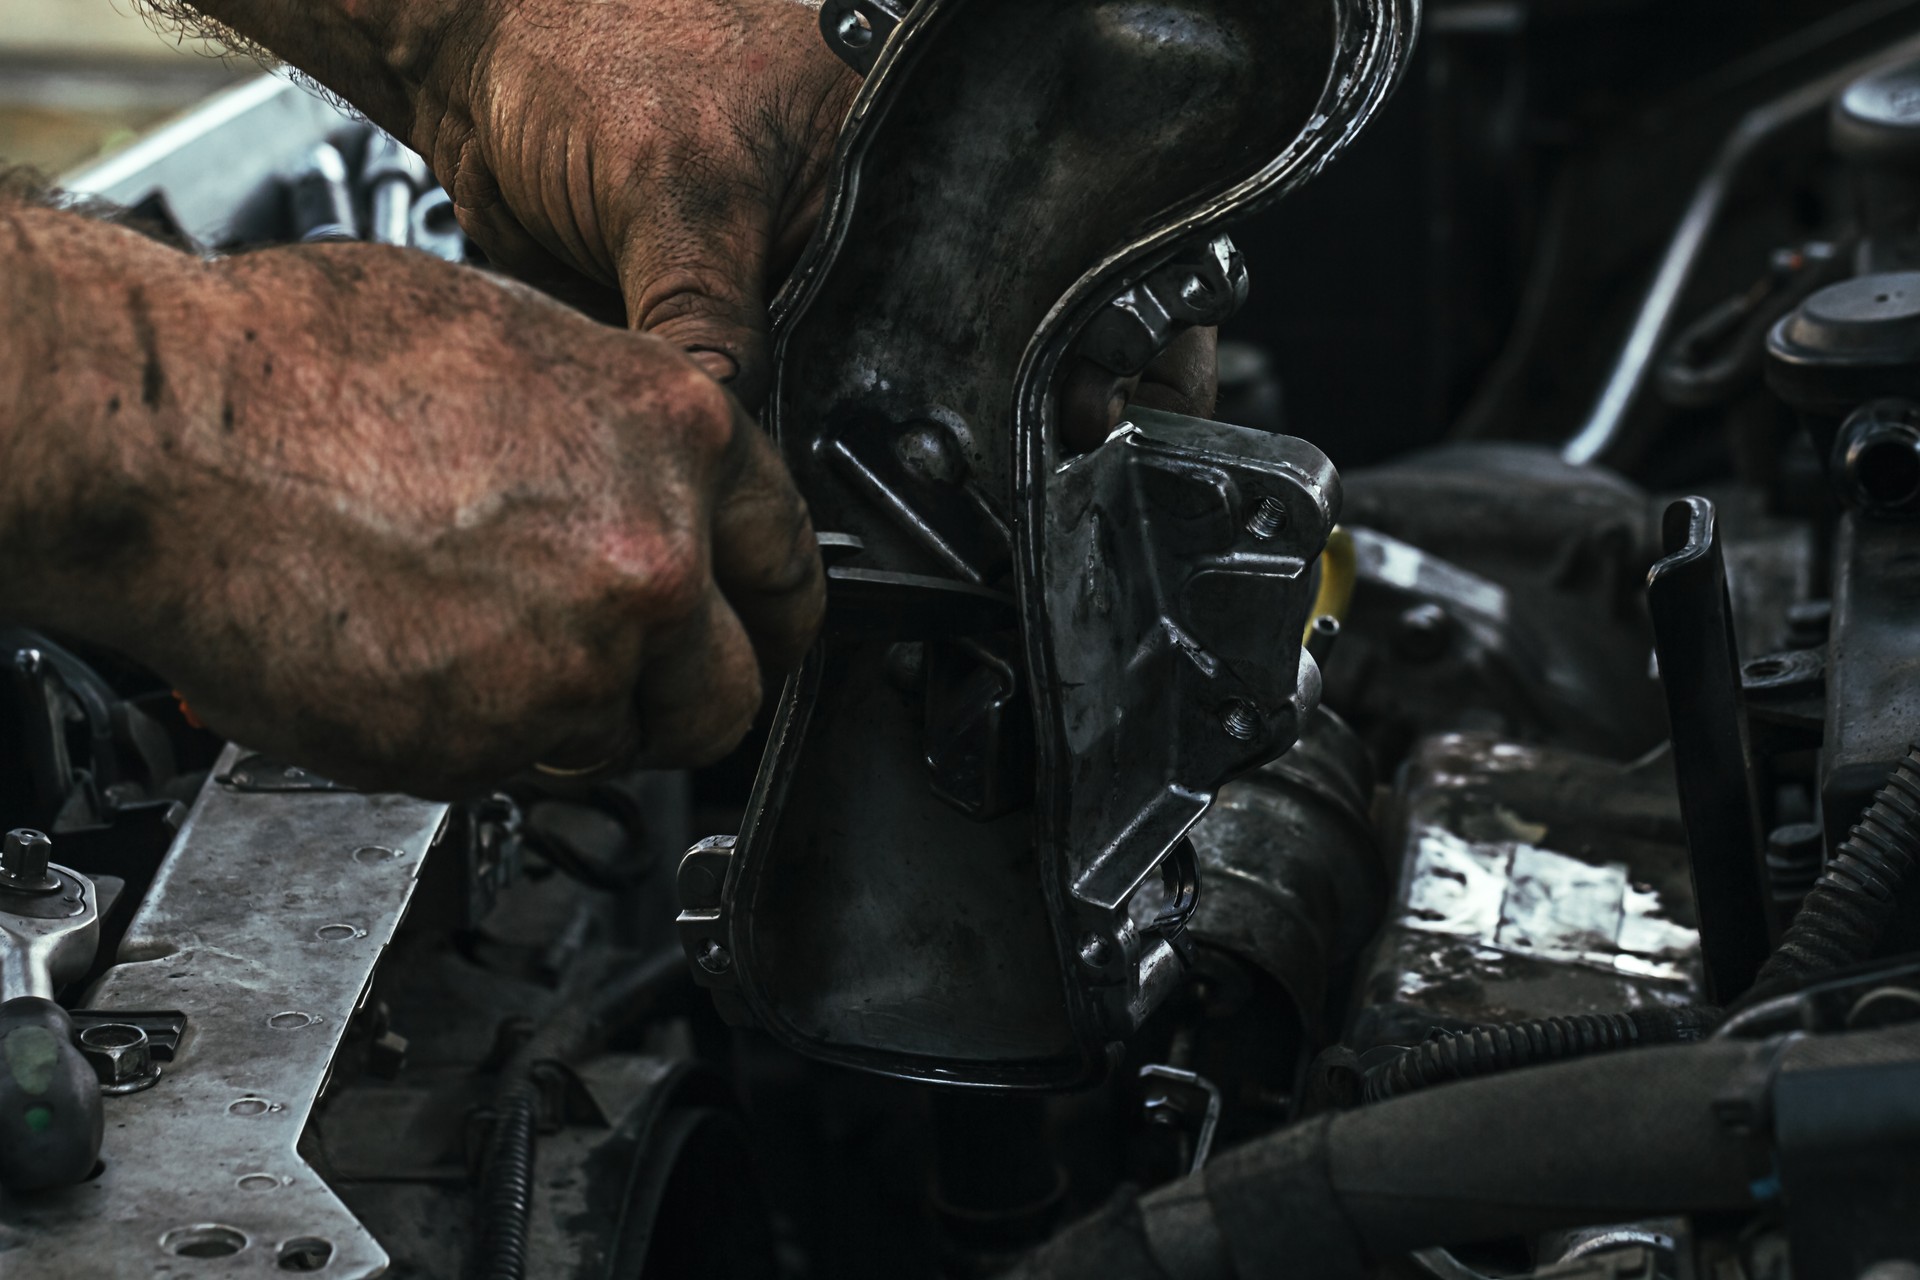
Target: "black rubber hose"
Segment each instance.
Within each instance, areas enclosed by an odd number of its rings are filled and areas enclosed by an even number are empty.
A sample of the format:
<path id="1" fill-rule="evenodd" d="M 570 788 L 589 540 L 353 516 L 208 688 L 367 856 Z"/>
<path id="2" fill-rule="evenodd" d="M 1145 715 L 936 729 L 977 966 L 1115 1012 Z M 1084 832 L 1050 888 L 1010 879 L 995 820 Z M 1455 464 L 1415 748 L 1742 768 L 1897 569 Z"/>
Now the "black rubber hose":
<path id="1" fill-rule="evenodd" d="M 479 1280 L 522 1280 L 526 1272 L 530 1212 L 532 1200 L 538 1106 L 537 1092 L 530 1083 L 520 1082 L 497 1108 L 497 1116 L 487 1149 L 480 1196 L 480 1243 L 472 1273 Z"/>
<path id="2" fill-rule="evenodd" d="M 568 1001 L 550 1016 L 504 1066 L 494 1101 L 495 1121 L 481 1169 L 478 1204 L 479 1238 L 468 1271 L 477 1280 L 525 1280 L 540 1094 L 532 1079 L 535 1066 L 546 1062 L 571 1063 L 589 1056 L 605 1045 L 611 1037 L 659 1008 L 664 999 L 690 979 L 684 955 L 677 947 L 620 972 L 594 988 L 586 998 Z"/>
<path id="3" fill-rule="evenodd" d="M 1326 1114 L 1228 1151 L 1202 1170 L 1136 1199 L 1118 1199 L 1023 1260 L 1003 1280 L 1365 1280 L 1387 1259 L 1417 1249 L 1667 1214 L 1749 1212 L 1772 1203 L 1773 1156 L 1767 1134 L 1724 1124 L 1717 1105 L 1778 1070 L 1837 1069 L 1920 1057 L 1920 1023 L 1872 1031 L 1773 1041 L 1719 1039 L 1653 1048 L 1621 1058 L 1563 1062 L 1509 1077 L 1471 1081 L 1349 1112 Z"/>
<path id="4" fill-rule="evenodd" d="M 1690 1042 L 1704 1038 L 1723 1017 L 1719 1009 L 1690 1006 L 1649 1008 L 1609 1014 L 1554 1017 L 1478 1027 L 1459 1032 L 1441 1031 L 1391 1060 L 1368 1069 L 1363 1078 L 1364 1101 L 1379 1102 L 1437 1084 L 1491 1075 L 1513 1069 L 1641 1046 Z"/>
<path id="5" fill-rule="evenodd" d="M 1897 766 L 1815 882 L 1776 949 L 1739 1005 L 1744 1007 L 1797 989 L 1822 976 L 1872 958 L 1920 861 L 1920 745 L 1915 745 Z"/>

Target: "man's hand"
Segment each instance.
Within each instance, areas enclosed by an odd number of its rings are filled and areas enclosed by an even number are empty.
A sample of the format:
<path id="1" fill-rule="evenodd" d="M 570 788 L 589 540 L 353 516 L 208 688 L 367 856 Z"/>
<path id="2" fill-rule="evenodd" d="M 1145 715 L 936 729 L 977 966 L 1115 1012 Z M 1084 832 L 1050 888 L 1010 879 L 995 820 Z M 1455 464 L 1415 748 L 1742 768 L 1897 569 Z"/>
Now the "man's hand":
<path id="1" fill-rule="evenodd" d="M 859 79 L 830 53 L 817 30 L 817 9 L 799 0 L 200 0 L 197 7 L 311 74 L 424 155 L 453 199 L 462 224 L 494 262 L 561 296 L 595 310 L 592 290 L 620 302 L 631 326 L 667 338 L 756 408 L 767 388 L 766 306 L 817 221 L 832 151 Z"/>
<path id="2" fill-rule="evenodd" d="M 48 210 L 0 210 L 0 579 L 24 620 L 120 648 L 171 679 L 213 729 L 349 781 L 450 796 L 536 764 L 573 769 L 626 758 L 683 765 L 712 759 L 739 741 L 760 703 L 759 661 L 789 666 L 806 650 L 823 610 L 823 583 L 808 516 L 770 444 L 727 393 L 666 342 L 598 325 L 534 293 L 404 251 L 361 246 L 266 251 L 207 266 L 119 230 Z"/>

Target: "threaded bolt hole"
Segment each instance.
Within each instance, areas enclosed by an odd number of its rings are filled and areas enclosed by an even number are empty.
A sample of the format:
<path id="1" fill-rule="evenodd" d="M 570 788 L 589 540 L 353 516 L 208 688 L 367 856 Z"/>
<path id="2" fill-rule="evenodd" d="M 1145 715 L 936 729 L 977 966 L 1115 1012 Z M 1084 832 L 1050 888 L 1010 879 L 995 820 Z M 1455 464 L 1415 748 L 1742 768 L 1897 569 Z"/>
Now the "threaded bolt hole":
<path id="1" fill-rule="evenodd" d="M 1287 508 L 1281 500 L 1272 496 L 1262 498 L 1247 523 L 1248 532 L 1257 539 L 1264 540 L 1269 539 L 1285 526 L 1287 519 Z"/>

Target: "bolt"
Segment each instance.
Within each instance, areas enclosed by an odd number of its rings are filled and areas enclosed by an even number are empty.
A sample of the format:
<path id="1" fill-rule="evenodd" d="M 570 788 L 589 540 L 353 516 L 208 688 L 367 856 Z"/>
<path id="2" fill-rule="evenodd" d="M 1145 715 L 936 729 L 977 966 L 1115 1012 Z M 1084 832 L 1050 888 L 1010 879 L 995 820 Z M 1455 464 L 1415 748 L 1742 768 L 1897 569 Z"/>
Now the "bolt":
<path id="1" fill-rule="evenodd" d="M 1098 969 L 1105 966 L 1112 954 L 1111 944 L 1104 936 L 1090 932 L 1082 939 L 1079 949 L 1079 955 L 1082 961 L 1091 968 Z"/>
<path id="2" fill-rule="evenodd" d="M 1258 540 L 1269 540 L 1286 524 L 1288 515 L 1286 506 L 1279 498 L 1269 495 L 1261 500 L 1247 523 L 1248 532 Z"/>
<path id="3" fill-rule="evenodd" d="M 1231 737 L 1243 741 L 1251 741 L 1259 735 L 1262 725 L 1260 712 L 1249 703 L 1237 700 L 1229 704 L 1222 718 L 1222 727 Z"/>
<path id="4" fill-rule="evenodd" d="M 836 28 L 836 34 L 843 45 L 850 49 L 863 49 L 871 42 L 874 33 L 866 16 L 856 10 L 851 10 L 840 18 Z"/>
<path id="5" fill-rule="evenodd" d="M 701 941 L 696 948 L 696 961 L 702 969 L 710 974 L 718 976 L 729 971 L 733 962 L 729 950 L 715 939 L 708 938 Z"/>
<path id="6" fill-rule="evenodd" d="M 50 838 L 34 829 L 20 828 L 8 832 L 0 849 L 0 888 L 18 892 L 45 893 L 57 890 L 62 882 L 49 869 L 52 848 Z"/>
<path id="7" fill-rule="evenodd" d="M 945 486 L 957 484 L 966 477 L 966 463 L 958 449 L 951 433 L 938 422 L 924 421 L 909 426 L 894 441 L 895 456 L 907 472 L 923 482 Z"/>
<path id="8" fill-rule="evenodd" d="M 135 1025 L 107 1023 L 88 1027 L 79 1033 L 77 1044 L 99 1077 L 102 1092 L 111 1095 L 125 1094 L 148 1088 L 160 1078 L 160 1068 L 152 1059 L 149 1038 L 143 1029 Z"/>
<path id="9" fill-rule="evenodd" d="M 1454 620 L 1444 607 L 1436 603 L 1428 602 L 1410 607 L 1401 613 L 1396 623 L 1395 646 L 1402 656 L 1411 661 L 1430 662 L 1444 655 L 1450 644 Z"/>

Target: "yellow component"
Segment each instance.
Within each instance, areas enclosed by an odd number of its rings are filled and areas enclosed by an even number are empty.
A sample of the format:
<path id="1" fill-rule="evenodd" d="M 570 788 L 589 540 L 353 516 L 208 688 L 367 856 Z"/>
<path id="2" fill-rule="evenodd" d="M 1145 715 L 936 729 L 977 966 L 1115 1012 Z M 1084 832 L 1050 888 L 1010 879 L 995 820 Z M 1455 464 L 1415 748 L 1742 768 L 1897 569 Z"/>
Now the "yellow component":
<path id="1" fill-rule="evenodd" d="M 1330 533 L 1320 561 L 1321 571 L 1317 594 L 1309 613 L 1305 635 L 1311 635 L 1313 619 L 1330 614 L 1336 621 L 1344 622 L 1353 594 L 1356 577 L 1356 553 L 1352 537 L 1344 527 L 1336 525 Z"/>

